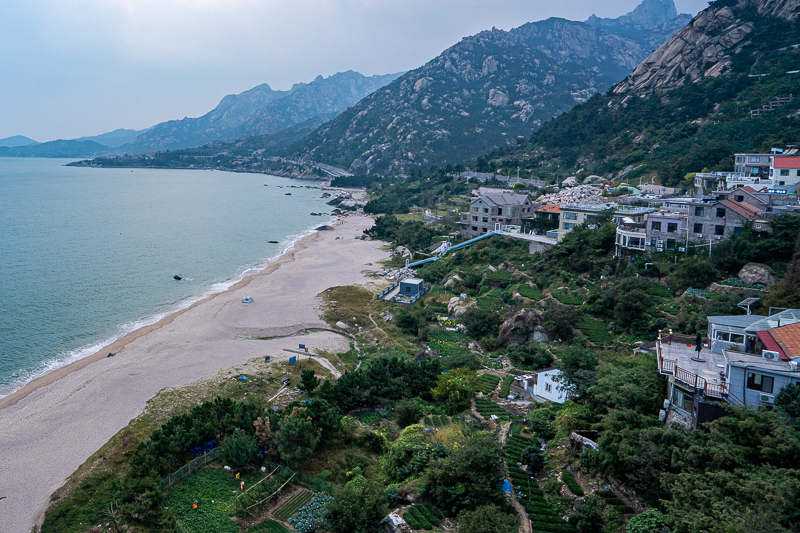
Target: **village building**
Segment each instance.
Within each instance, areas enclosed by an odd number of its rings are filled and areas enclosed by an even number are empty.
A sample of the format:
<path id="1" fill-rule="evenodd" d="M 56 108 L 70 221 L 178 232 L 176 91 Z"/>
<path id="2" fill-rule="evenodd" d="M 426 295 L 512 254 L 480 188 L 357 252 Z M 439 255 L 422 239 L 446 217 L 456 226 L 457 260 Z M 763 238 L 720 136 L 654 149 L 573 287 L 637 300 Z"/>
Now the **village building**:
<path id="1" fill-rule="evenodd" d="M 459 233 L 462 237 L 471 238 L 494 231 L 497 226 L 522 226 L 522 220 L 533 218 L 534 214 L 531 202 L 527 195 L 517 194 L 486 194 L 471 200 L 469 211 L 461 213 L 459 223 L 460 229 Z"/>

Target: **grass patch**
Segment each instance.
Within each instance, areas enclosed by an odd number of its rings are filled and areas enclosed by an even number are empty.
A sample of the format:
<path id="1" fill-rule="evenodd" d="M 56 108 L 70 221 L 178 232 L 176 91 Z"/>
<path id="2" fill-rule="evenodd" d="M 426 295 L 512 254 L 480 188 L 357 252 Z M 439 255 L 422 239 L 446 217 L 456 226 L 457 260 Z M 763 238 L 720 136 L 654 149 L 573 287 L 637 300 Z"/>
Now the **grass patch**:
<path id="1" fill-rule="evenodd" d="M 183 480 L 170 489 L 164 501 L 165 508 L 172 511 L 176 519 L 186 530 L 195 533 L 238 533 L 239 525 L 229 519 L 235 512 L 235 500 L 238 493 L 240 480 L 236 480 L 234 476 L 218 468 L 206 468 Z M 197 500 L 197 508 L 192 507 Z"/>
<path id="2" fill-rule="evenodd" d="M 651 295 L 661 297 L 668 298 L 672 298 L 673 294 L 669 288 L 657 283 L 650 283 L 646 288 L 646 292 Z"/>
<path id="3" fill-rule="evenodd" d="M 481 309 L 493 311 L 498 311 L 506 305 L 501 299 L 487 296 L 477 297 L 477 307 Z"/>
<path id="4" fill-rule="evenodd" d="M 492 280 L 503 281 L 510 281 L 512 278 L 512 273 L 508 271 L 499 269 L 496 271 L 489 271 L 485 273 L 485 278 Z"/>
<path id="5" fill-rule="evenodd" d="M 372 292 L 362 287 L 352 286 L 339 286 L 326 290 L 320 294 L 323 303 L 322 308 L 322 318 L 329 324 L 334 325 L 340 321 L 352 326 L 359 325 L 371 325 L 369 318 L 369 313 L 373 306 L 379 303 Z"/>
<path id="6" fill-rule="evenodd" d="M 608 327 L 604 322 L 592 319 L 587 317 L 583 317 L 577 326 L 586 336 L 590 341 L 597 345 L 607 345 L 613 343 L 613 338 L 609 332 Z"/>
<path id="7" fill-rule="evenodd" d="M 522 296 L 534 300 L 541 300 L 543 296 L 542 292 L 538 288 L 527 285 L 520 285 L 516 291 Z"/>
<path id="8" fill-rule="evenodd" d="M 567 305 L 582 305 L 584 301 L 583 297 L 569 292 L 558 290 L 553 290 L 552 293 L 553 298 L 554 298 L 561 303 Z"/>

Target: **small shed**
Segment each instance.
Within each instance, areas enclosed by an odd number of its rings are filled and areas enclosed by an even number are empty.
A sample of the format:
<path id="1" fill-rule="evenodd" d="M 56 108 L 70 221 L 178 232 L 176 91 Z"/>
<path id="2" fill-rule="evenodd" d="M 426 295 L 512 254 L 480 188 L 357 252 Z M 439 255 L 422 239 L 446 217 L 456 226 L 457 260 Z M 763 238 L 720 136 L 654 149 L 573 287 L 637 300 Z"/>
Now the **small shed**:
<path id="1" fill-rule="evenodd" d="M 424 287 L 424 283 L 422 279 L 414 278 L 408 278 L 401 281 L 399 295 L 402 296 L 415 296 L 423 292 Z"/>

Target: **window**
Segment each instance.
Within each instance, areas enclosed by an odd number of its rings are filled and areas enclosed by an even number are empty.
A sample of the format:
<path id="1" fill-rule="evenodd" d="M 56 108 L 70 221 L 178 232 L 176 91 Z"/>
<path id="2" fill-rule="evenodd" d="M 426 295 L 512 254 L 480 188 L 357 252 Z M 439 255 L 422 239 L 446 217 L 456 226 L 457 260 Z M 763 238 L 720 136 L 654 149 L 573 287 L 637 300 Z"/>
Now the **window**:
<path id="1" fill-rule="evenodd" d="M 725 218 L 726 214 L 726 209 L 724 208 L 717 208 L 716 211 L 716 217 L 719 218 Z"/>
<path id="2" fill-rule="evenodd" d="M 695 223 L 693 226 L 694 233 L 698 234 L 702 234 L 703 230 L 703 224 L 701 223 Z"/>
<path id="3" fill-rule="evenodd" d="M 661 222 L 652 222 L 651 225 L 651 231 L 656 232 L 660 232 L 661 230 Z"/>
<path id="4" fill-rule="evenodd" d="M 598 218 L 597 215 L 587 215 L 586 218 L 586 220 L 596 220 Z"/>
<path id="5" fill-rule="evenodd" d="M 780 169 L 780 176 L 789 176 L 789 169 Z"/>
<path id="6" fill-rule="evenodd" d="M 800 169 L 799 169 L 797 170 L 796 171 L 796 176 L 800 176 Z"/>
<path id="7" fill-rule="evenodd" d="M 695 216 L 699 217 L 703 217 L 704 215 L 704 207 L 695 207 Z"/>
<path id="8" fill-rule="evenodd" d="M 489 209 L 488 208 L 484 208 L 484 213 L 489 213 Z"/>
<path id="9" fill-rule="evenodd" d="M 482 232 L 484 233 L 488 233 L 488 230 L 485 226 L 483 229 L 482 227 Z"/>
<path id="10" fill-rule="evenodd" d="M 478 227 L 476 226 L 472 226 L 472 228 L 471 228 L 473 232 L 477 232 L 478 231 Z"/>
<path id="11" fill-rule="evenodd" d="M 735 227 L 734 229 L 733 236 L 736 237 L 741 237 L 743 234 L 743 227 Z"/>
<path id="12" fill-rule="evenodd" d="M 569 212 L 565 212 L 564 215 L 564 219 L 569 220 L 577 220 L 578 216 L 578 214 L 577 213 Z"/>
<path id="13" fill-rule="evenodd" d="M 676 242 L 675 239 L 667 239 L 666 244 L 667 250 L 675 250 L 675 246 Z"/>
<path id="14" fill-rule="evenodd" d="M 563 225 L 563 229 L 568 230 L 570 230 L 574 228 L 575 224 L 573 223 L 568 223 L 566 221 Z"/>
<path id="15" fill-rule="evenodd" d="M 730 338 L 730 333 L 726 332 L 717 331 L 716 334 L 716 340 L 721 340 L 727 342 L 729 342 Z"/>
<path id="16" fill-rule="evenodd" d="M 474 213 L 475 212 L 479 212 L 479 208 L 478 207 L 474 207 L 476 208 L 473 208 Z"/>
<path id="17" fill-rule="evenodd" d="M 715 228 L 715 235 L 720 235 L 718 236 L 724 235 L 724 232 L 725 226 L 721 225 L 716 225 Z"/>
<path id="18" fill-rule="evenodd" d="M 497 213 L 498 215 L 502 215 L 503 214 L 502 212 L 502 208 L 498 208 L 498 212 Z"/>
<path id="19" fill-rule="evenodd" d="M 779 186 L 783 186 L 785 185 L 785 181 L 779 181 L 778 184 L 779 182 Z"/>
<path id="20" fill-rule="evenodd" d="M 693 404 L 693 395 L 687 391 L 685 391 L 682 389 L 675 387 L 674 391 L 673 400 L 675 406 L 688 412 L 692 412 Z"/>
<path id="21" fill-rule="evenodd" d="M 731 333 L 730 336 L 730 342 L 736 343 L 739 344 L 744 344 L 745 337 L 743 334 Z"/>
<path id="22" fill-rule="evenodd" d="M 740 163 L 744 162 L 744 158 L 741 156 L 736 156 L 736 163 Z"/>
<path id="23" fill-rule="evenodd" d="M 478 217 L 477 216 L 473 216 L 472 219 L 472 220 L 476 222 L 478 221 Z"/>
<path id="24" fill-rule="evenodd" d="M 546 392 L 552 392 L 552 385 L 551 383 L 547 383 L 546 382 L 545 387 Z"/>
<path id="25" fill-rule="evenodd" d="M 488 221 L 488 217 L 483 217 L 482 221 L 485 223 L 489 222 Z"/>
<path id="26" fill-rule="evenodd" d="M 773 393 L 774 377 L 753 373 L 748 373 L 747 380 L 747 389 L 754 390 L 766 393 Z"/>
<path id="27" fill-rule="evenodd" d="M 734 198 L 736 202 L 743 202 L 744 200 L 744 196 L 742 195 L 738 195 L 734 197 Z"/>
<path id="28" fill-rule="evenodd" d="M 760 161 L 760 157 L 756 156 L 752 157 L 751 158 L 751 162 L 754 163 L 759 163 Z"/>
<path id="29" fill-rule="evenodd" d="M 676 223 L 668 223 L 667 226 L 667 232 L 670 233 L 676 233 L 678 230 L 678 224 Z"/>

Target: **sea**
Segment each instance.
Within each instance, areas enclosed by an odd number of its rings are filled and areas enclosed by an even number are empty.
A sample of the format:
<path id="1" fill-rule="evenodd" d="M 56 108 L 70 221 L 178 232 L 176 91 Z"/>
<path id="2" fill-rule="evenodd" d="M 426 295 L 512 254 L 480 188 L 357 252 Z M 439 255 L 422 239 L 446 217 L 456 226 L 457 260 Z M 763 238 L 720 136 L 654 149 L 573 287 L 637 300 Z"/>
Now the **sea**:
<path id="1" fill-rule="evenodd" d="M 71 160 L 53 159 L 0 158 L 0 397 L 7 396 L 31 380 L 95 352 L 128 333 L 151 324 L 211 294 L 224 291 L 248 273 L 286 252 L 295 242 L 335 217 L 310 215 L 332 211 L 316 183 L 261 174 L 198 170 L 116 169 L 64 166 Z"/>

